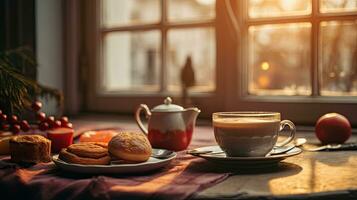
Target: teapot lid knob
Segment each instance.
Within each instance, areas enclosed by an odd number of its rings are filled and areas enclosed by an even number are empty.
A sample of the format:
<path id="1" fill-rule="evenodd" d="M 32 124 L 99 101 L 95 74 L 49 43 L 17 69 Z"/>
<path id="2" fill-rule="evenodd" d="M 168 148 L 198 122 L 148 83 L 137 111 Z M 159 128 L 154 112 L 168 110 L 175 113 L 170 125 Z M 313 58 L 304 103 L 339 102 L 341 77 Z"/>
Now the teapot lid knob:
<path id="1" fill-rule="evenodd" d="M 184 108 L 178 105 L 172 103 L 172 99 L 170 97 L 166 97 L 164 101 L 164 104 L 159 105 L 155 107 L 150 111 L 155 112 L 172 112 L 183 111 L 184 109 Z"/>
<path id="2" fill-rule="evenodd" d="M 172 103 L 172 99 L 170 97 L 166 97 L 164 101 L 165 106 L 166 105 L 170 105 Z"/>

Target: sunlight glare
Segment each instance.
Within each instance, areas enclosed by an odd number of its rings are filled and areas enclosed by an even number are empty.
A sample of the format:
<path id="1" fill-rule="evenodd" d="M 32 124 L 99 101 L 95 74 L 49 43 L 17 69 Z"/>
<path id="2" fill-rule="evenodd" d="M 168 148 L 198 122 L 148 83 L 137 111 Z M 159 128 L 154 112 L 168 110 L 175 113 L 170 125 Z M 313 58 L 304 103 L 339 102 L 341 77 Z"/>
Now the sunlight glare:
<path id="1" fill-rule="evenodd" d="M 268 62 L 262 62 L 261 67 L 262 70 L 265 71 L 269 70 L 270 66 Z"/>
<path id="2" fill-rule="evenodd" d="M 284 10 L 291 11 L 295 9 L 296 7 L 296 1 L 290 0 L 280 0 L 282 7 Z"/>
<path id="3" fill-rule="evenodd" d="M 263 75 L 259 77 L 258 80 L 258 81 L 260 88 L 267 88 L 270 84 L 270 80 L 268 76 L 265 76 Z"/>
<path id="4" fill-rule="evenodd" d="M 215 0 L 196 0 L 199 4 L 206 5 L 211 5 L 215 3 Z"/>

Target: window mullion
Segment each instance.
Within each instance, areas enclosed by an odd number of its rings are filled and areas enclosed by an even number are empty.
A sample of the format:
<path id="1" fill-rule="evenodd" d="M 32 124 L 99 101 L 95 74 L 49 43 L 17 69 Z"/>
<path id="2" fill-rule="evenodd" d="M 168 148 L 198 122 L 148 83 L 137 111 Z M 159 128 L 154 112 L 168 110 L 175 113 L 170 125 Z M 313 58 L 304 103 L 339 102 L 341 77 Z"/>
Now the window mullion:
<path id="1" fill-rule="evenodd" d="M 99 29 L 102 31 L 100 32 L 107 33 L 121 31 L 139 31 L 154 30 L 159 29 L 161 26 L 161 24 L 159 23 L 155 24 L 151 24 L 135 25 L 129 25 L 113 27 L 106 27 Z"/>
<path id="2" fill-rule="evenodd" d="M 308 15 L 304 16 L 295 16 L 277 17 L 267 17 L 251 19 L 248 18 L 245 22 L 249 25 L 256 25 L 273 24 L 290 23 L 305 22 L 309 21 L 311 19 L 311 15 Z"/>
<path id="3" fill-rule="evenodd" d="M 166 77 L 167 71 L 167 1 L 165 0 L 161 0 L 161 26 L 160 31 L 161 29 L 161 61 L 160 86 L 160 91 L 162 92 L 166 92 L 167 90 L 167 75 Z"/>
<path id="4" fill-rule="evenodd" d="M 210 21 L 194 22 L 174 23 L 165 23 L 163 26 L 163 23 L 152 24 L 134 25 L 130 25 L 114 27 L 105 28 L 101 28 L 100 31 L 103 33 L 108 33 L 122 31 L 137 31 L 156 30 L 160 29 L 164 26 L 168 29 L 176 28 L 175 29 L 183 28 L 187 28 L 206 27 L 215 27 L 217 21 L 213 20 L 208 20 Z"/>
<path id="5" fill-rule="evenodd" d="M 319 64 L 318 59 L 319 49 L 318 51 L 319 42 L 318 37 L 319 39 L 319 22 L 318 18 L 319 10 L 319 4 L 318 0 L 312 0 L 312 15 L 311 24 L 312 22 L 311 37 L 311 76 L 312 96 L 318 96 L 320 95 L 320 91 L 319 70 Z"/>

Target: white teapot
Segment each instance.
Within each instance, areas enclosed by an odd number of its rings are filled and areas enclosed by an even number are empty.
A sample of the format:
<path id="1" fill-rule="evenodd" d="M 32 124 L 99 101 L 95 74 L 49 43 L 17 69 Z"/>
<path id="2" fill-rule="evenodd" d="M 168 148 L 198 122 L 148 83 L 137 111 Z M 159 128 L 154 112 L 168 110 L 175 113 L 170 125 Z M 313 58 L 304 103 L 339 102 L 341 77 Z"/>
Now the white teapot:
<path id="1" fill-rule="evenodd" d="M 150 110 L 146 104 L 140 104 L 136 111 L 135 115 L 136 121 L 140 129 L 147 135 L 150 142 L 153 147 L 178 151 L 186 149 L 190 143 L 195 125 L 196 119 L 198 115 L 201 111 L 197 108 L 184 108 L 178 105 L 172 104 L 172 100 L 169 96 L 164 100 L 164 104 L 159 105 Z M 148 129 L 144 126 L 140 118 L 141 111 L 144 111 L 148 120 Z"/>

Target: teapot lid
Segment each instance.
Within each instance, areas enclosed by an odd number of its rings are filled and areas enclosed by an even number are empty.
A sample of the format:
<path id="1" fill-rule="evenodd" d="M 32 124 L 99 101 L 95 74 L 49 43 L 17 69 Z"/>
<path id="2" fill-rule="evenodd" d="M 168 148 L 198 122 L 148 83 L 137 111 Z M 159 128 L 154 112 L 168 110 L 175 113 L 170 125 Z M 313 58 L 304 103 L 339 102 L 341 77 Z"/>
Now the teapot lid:
<path id="1" fill-rule="evenodd" d="M 172 99 L 170 97 L 166 97 L 164 101 L 164 104 L 159 105 L 155 107 L 150 111 L 155 112 L 166 112 L 183 111 L 184 109 L 184 108 L 178 105 L 174 104 L 172 104 Z"/>

